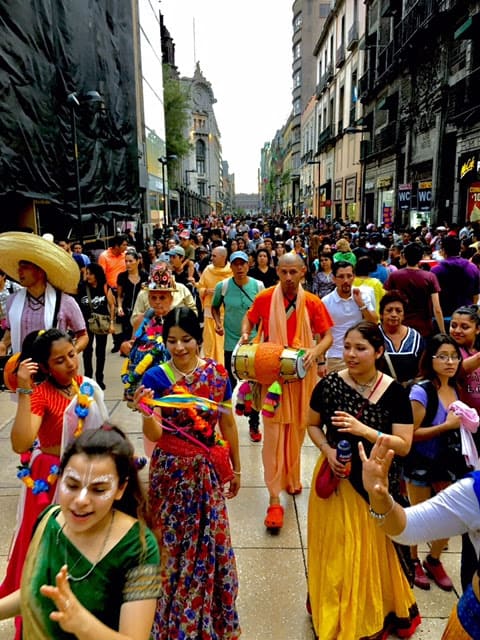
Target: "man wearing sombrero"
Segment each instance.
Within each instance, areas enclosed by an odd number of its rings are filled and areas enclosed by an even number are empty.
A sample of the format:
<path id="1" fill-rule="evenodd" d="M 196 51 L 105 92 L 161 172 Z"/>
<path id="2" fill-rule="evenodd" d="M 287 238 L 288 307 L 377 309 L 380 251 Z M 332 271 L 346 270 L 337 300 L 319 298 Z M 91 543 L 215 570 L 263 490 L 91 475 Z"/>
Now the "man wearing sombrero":
<path id="1" fill-rule="evenodd" d="M 62 330 L 74 332 L 76 351 L 81 352 L 89 342 L 84 319 L 78 304 L 69 293 L 75 294 L 80 276 L 79 268 L 71 256 L 61 248 L 37 235 L 23 232 L 7 232 L 0 234 L 0 267 L 8 276 L 22 285 L 23 289 L 8 298 L 7 305 L 6 331 L 0 343 L 0 355 L 6 355 L 10 346 L 13 353 L 19 352 L 25 337 L 31 332 L 56 327 Z"/>

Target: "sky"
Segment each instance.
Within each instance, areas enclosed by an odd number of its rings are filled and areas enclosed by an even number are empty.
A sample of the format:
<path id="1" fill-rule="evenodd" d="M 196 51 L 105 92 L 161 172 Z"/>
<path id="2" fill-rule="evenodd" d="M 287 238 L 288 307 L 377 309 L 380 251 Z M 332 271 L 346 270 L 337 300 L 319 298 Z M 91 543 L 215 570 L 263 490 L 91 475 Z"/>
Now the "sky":
<path id="1" fill-rule="evenodd" d="M 286 122 L 291 110 L 292 72 L 292 0 L 160 0 L 159 6 L 164 18 L 164 23 L 175 43 L 175 61 L 181 75 L 192 77 L 198 60 L 204 76 L 211 84 L 215 99 L 214 110 L 221 137 L 222 159 L 229 162 L 229 172 L 235 174 L 235 192 L 240 193 L 258 193 L 257 175 L 262 148 Z"/>

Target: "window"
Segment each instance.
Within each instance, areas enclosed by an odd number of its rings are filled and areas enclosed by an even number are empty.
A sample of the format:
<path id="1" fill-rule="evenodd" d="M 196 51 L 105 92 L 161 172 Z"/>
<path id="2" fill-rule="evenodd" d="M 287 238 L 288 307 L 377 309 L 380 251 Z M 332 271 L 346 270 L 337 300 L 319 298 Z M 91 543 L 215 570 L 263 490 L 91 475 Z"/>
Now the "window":
<path id="1" fill-rule="evenodd" d="M 294 48 L 294 53 L 293 58 L 294 56 L 294 60 L 298 60 L 301 56 L 301 44 L 299 43 L 297 43 Z"/>
<path id="2" fill-rule="evenodd" d="M 294 88 L 297 88 L 301 86 L 301 72 L 300 70 L 296 72 L 294 76 Z"/>
<path id="3" fill-rule="evenodd" d="M 293 105 L 293 115 L 299 115 L 301 112 L 301 100 L 302 99 L 298 98 L 294 100 Z"/>
<path id="4" fill-rule="evenodd" d="M 196 145 L 196 169 L 198 174 L 205 174 L 205 160 L 206 156 L 205 149 L 205 144 L 203 140 L 197 140 Z"/>
<path id="5" fill-rule="evenodd" d="M 294 22 L 294 31 L 295 31 L 299 30 L 302 26 L 302 14 L 300 13 L 295 17 Z"/>

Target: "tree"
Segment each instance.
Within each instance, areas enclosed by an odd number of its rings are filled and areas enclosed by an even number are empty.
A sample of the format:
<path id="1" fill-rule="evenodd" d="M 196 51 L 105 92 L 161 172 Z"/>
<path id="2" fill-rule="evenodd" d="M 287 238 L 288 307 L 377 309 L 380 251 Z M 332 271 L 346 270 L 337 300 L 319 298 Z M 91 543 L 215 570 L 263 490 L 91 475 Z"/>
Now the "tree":
<path id="1" fill-rule="evenodd" d="M 187 137 L 185 138 L 184 132 L 187 128 L 190 109 L 190 102 L 188 92 L 178 79 L 172 76 L 171 68 L 168 64 L 163 66 L 164 86 L 164 104 L 165 118 L 166 140 L 166 151 L 167 157 L 175 156 L 179 159 L 187 155 L 191 150 L 191 145 Z M 174 174 L 174 172 L 169 172 L 169 176 Z"/>

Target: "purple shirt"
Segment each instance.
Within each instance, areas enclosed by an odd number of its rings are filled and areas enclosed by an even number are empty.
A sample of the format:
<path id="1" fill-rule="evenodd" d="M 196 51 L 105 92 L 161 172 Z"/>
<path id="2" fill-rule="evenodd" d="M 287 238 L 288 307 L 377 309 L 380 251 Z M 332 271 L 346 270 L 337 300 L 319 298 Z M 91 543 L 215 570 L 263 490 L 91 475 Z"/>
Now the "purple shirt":
<path id="1" fill-rule="evenodd" d="M 446 259 L 438 263 L 431 271 L 438 279 L 441 289 L 439 297 L 443 313 L 445 317 L 450 317 L 456 309 L 462 306 L 467 306 L 473 304 L 473 298 L 480 293 L 480 272 L 474 264 L 463 258 L 459 257 L 447 257 Z"/>

